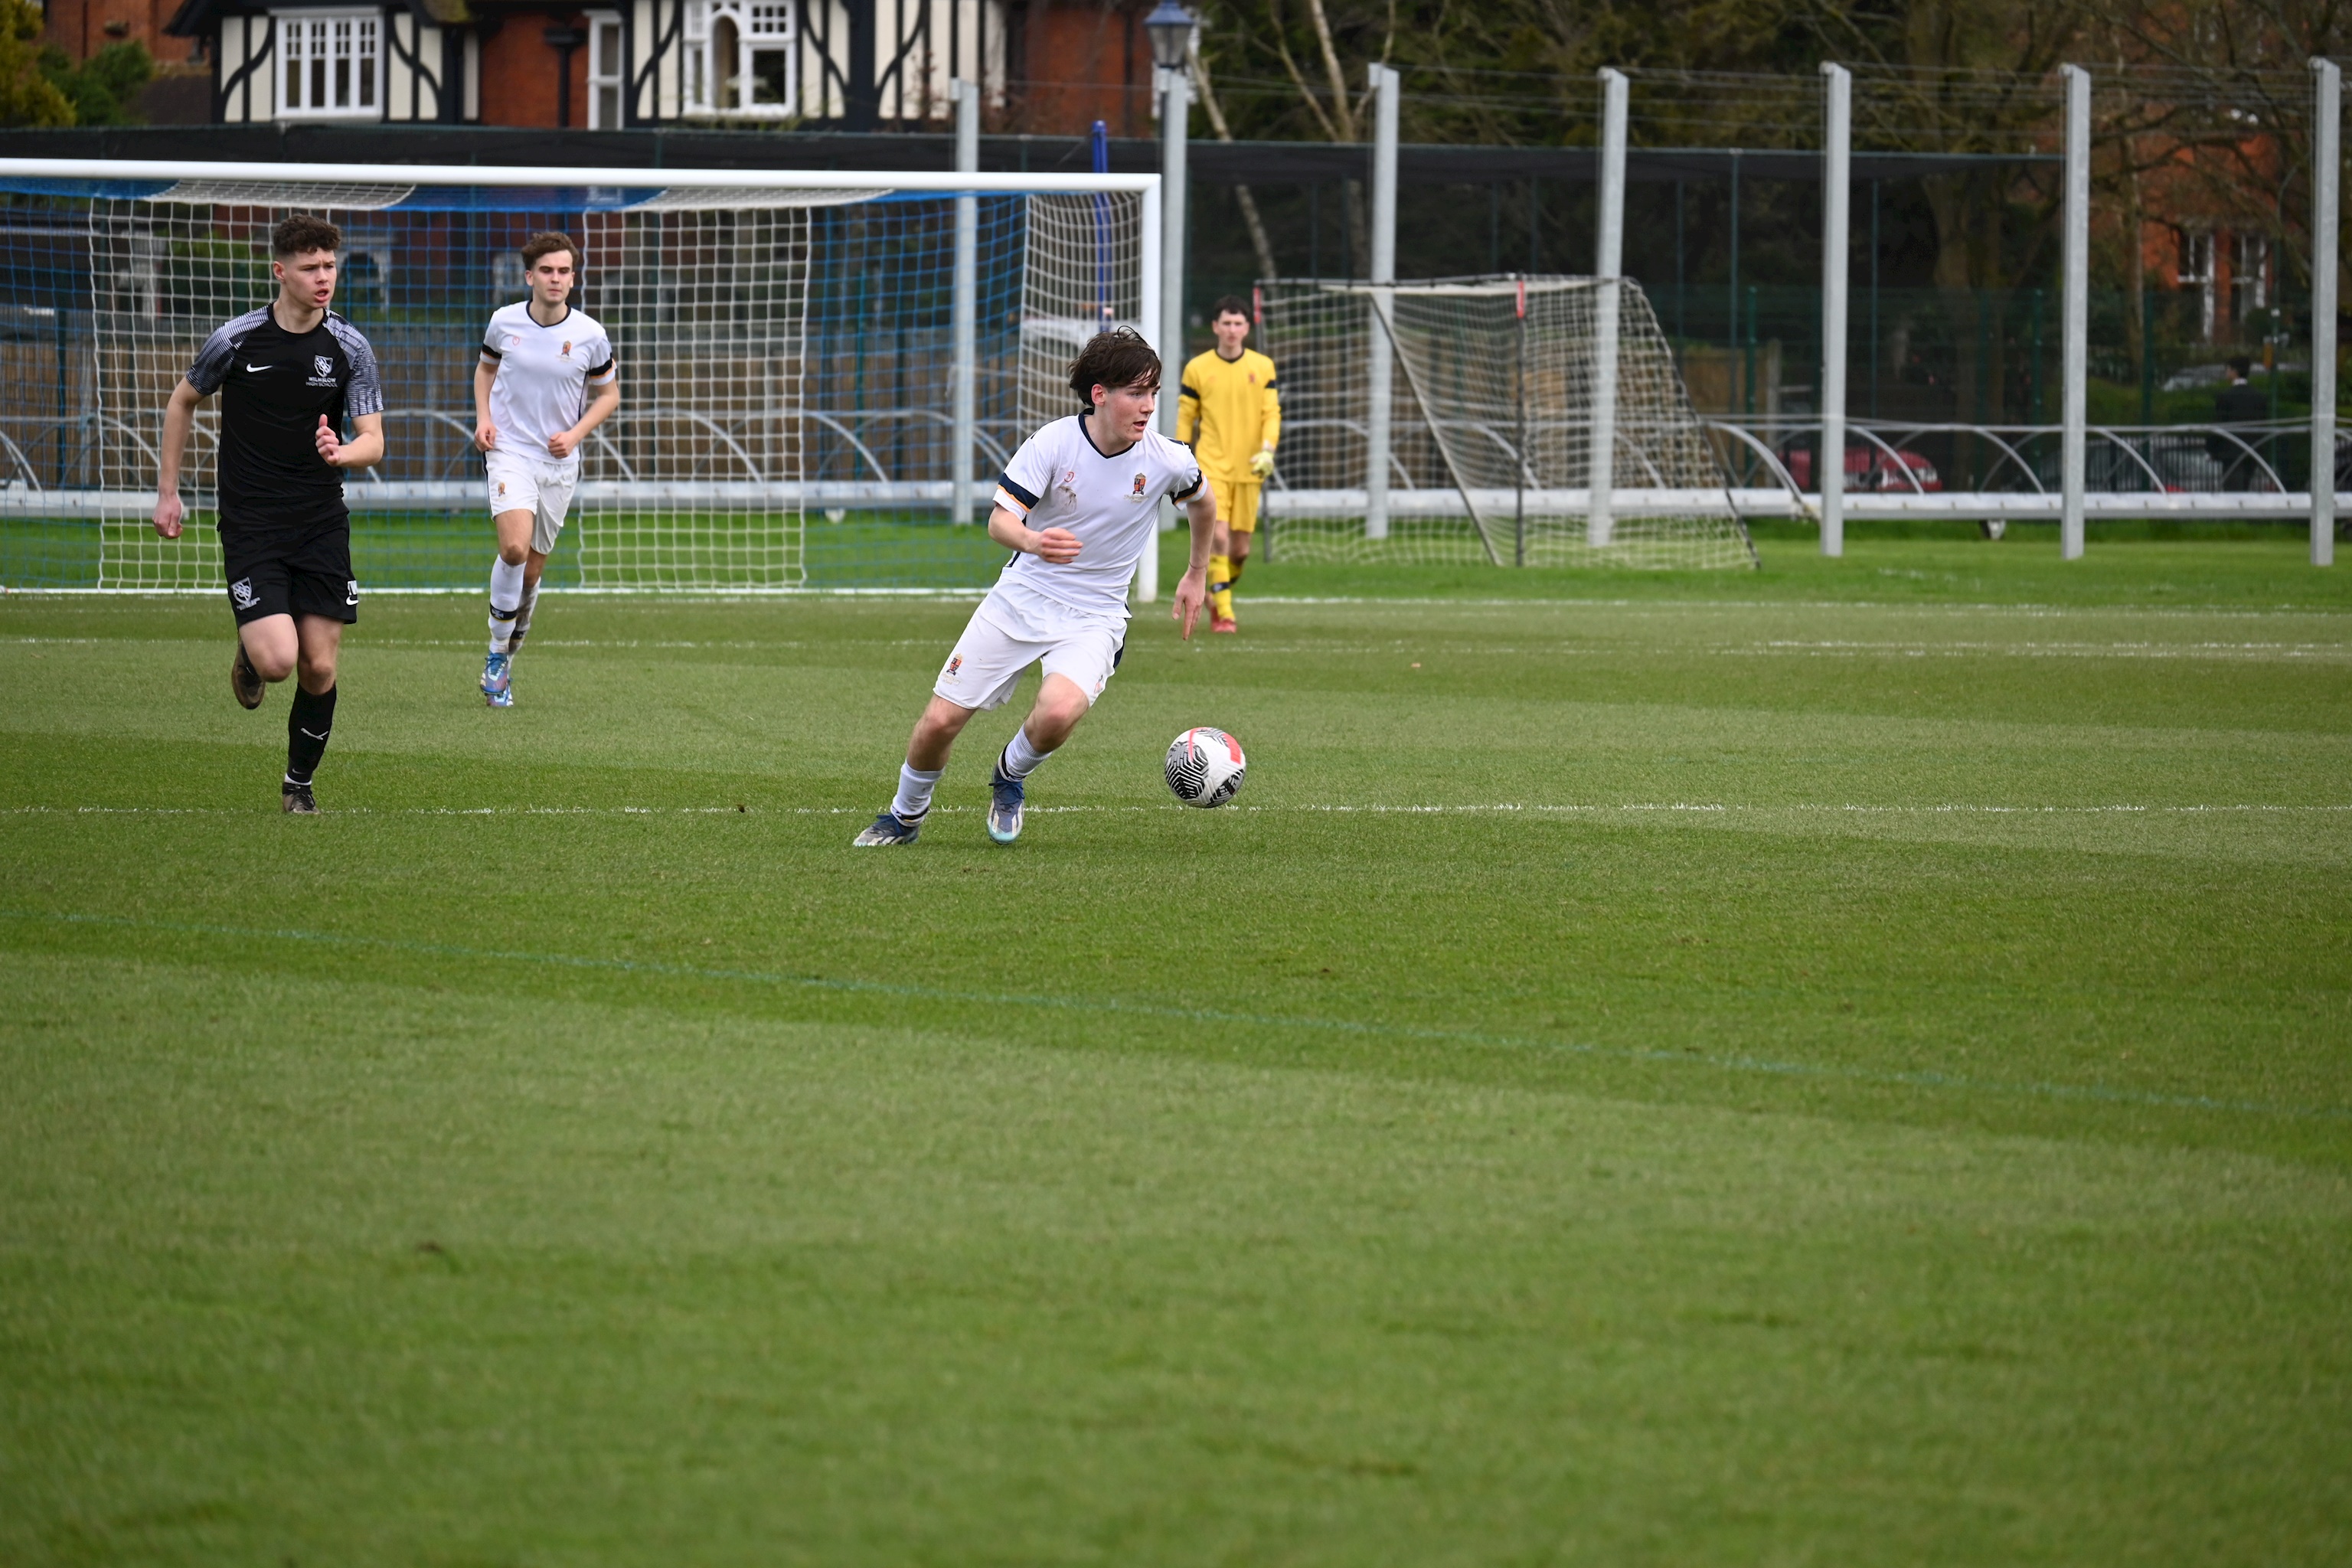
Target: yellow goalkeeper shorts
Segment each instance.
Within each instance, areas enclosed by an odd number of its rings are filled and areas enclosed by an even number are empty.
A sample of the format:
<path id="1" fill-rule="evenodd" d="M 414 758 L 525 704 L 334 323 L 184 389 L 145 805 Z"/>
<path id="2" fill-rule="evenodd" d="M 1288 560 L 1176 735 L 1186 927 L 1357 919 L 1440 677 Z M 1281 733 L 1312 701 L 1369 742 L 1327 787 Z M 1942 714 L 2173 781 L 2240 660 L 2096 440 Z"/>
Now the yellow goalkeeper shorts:
<path id="1" fill-rule="evenodd" d="M 1230 481 L 1211 478 L 1209 481 L 1220 518 L 1226 521 L 1231 531 L 1238 532 L 1253 532 L 1256 527 L 1259 496 L 1263 485 L 1259 480 Z"/>

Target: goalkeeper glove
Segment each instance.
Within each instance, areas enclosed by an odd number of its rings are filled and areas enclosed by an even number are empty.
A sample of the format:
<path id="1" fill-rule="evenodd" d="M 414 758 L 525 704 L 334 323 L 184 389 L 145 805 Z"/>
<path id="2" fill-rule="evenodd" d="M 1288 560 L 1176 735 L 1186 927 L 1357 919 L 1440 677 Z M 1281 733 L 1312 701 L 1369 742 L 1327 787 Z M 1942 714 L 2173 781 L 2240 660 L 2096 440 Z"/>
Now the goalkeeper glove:
<path id="1" fill-rule="evenodd" d="M 1275 468 L 1274 452 L 1269 448 L 1263 448 L 1250 459 L 1250 471 L 1255 479 L 1262 481 L 1271 476 Z"/>

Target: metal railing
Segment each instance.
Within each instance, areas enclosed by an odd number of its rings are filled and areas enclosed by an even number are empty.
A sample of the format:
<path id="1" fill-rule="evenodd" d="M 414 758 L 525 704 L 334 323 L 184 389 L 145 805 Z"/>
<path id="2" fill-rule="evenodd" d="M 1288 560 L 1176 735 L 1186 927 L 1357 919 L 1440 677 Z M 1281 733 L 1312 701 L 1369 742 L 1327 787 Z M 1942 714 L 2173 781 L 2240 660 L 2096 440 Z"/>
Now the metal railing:
<path id="1" fill-rule="evenodd" d="M 803 479 L 786 479 L 761 460 L 755 426 L 775 427 L 773 414 L 724 416 L 661 405 L 625 406 L 594 433 L 583 499 L 655 505 L 718 500 L 855 510 L 936 510 L 953 504 L 943 458 L 930 448 L 953 430 L 944 410 L 803 409 Z M 1856 420 L 1847 423 L 1846 510 L 1858 517 L 2033 518 L 2057 515 L 2060 426 Z M 2289 519 L 2307 516 L 2312 500 L 2290 462 L 2308 438 L 2301 421 L 2254 424 L 2090 426 L 2087 508 L 2091 515 Z M 156 459 L 152 426 L 91 410 L 65 416 L 0 416 L 0 515 L 89 517 L 142 509 Z M 1748 516 L 1816 517 L 1819 490 L 1796 470 L 1814 458 L 1822 428 L 1817 417 L 1700 418 L 1720 464 L 1720 504 Z M 387 425 L 418 424 L 442 438 L 400 453 L 404 479 L 371 470 L 350 480 L 351 504 L 369 510 L 467 510 L 481 501 L 470 423 L 444 409 L 387 409 Z M 1544 484 L 1518 441 L 1517 425 L 1470 418 L 1444 423 L 1444 435 L 1486 450 L 1496 471 L 1472 485 L 1481 497 L 1508 497 L 1516 482 L 1549 510 L 1589 508 L 1589 491 Z M 1438 454 L 1437 432 L 1415 418 L 1392 423 L 1388 468 L 1401 504 L 1444 511 L 1464 504 Z M 1619 477 L 1648 481 L 1613 489 L 1614 507 L 1631 513 L 1686 510 L 1713 492 L 1704 487 L 1667 485 L 1636 426 L 1618 427 Z M 1368 500 L 1361 484 L 1295 485 L 1280 454 L 1265 499 L 1271 517 L 1360 517 Z M 1297 418 L 1286 423 L 1286 448 L 1325 447 L 1310 466 L 1328 472 L 1334 442 L 1360 462 L 1369 434 L 1359 420 Z M 911 468 L 894 471 L 876 427 L 919 426 L 927 447 Z M 1527 448 L 1582 449 L 1582 421 L 1529 421 Z M 983 456 L 1000 469 L 1022 431 L 1000 419 L 977 432 Z M 650 440 L 664 446 L 669 477 L 649 477 L 629 455 Z M 1970 487 L 1952 489 L 1949 452 L 1972 444 Z M 681 426 L 693 429 L 701 450 L 682 475 L 674 437 Z M 95 484 L 99 446 L 126 448 L 106 464 L 131 483 Z M 2338 435 L 2336 485 L 2352 482 L 2352 431 Z M 198 410 L 195 440 L 212 439 L 218 411 Z"/>
<path id="2" fill-rule="evenodd" d="M 775 428 L 779 416 L 762 412 L 723 417 L 696 408 L 626 405 L 592 434 L 583 497 L 623 500 L 635 490 L 649 501 L 696 500 L 696 487 L 724 486 L 729 499 L 763 495 L 775 502 L 862 510 L 929 509 L 952 504 L 944 458 L 927 452 L 918 466 L 940 471 L 936 479 L 893 472 L 871 427 L 896 424 L 920 426 L 943 447 L 954 433 L 950 415 L 932 409 L 804 409 L 803 476 L 847 466 L 849 478 L 787 479 L 760 459 L 755 427 Z M 157 466 L 157 418 L 133 422 L 96 410 L 61 416 L 0 416 L 0 515 L 88 516 L 120 512 L 147 495 Z M 441 408 L 393 408 L 383 414 L 403 479 L 373 468 L 347 480 L 350 503 L 371 510 L 463 510 L 483 500 L 471 422 Z M 1004 468 L 1019 434 L 1012 421 L 983 421 L 974 437 L 992 474 Z M 651 440 L 665 447 L 668 477 L 650 477 L 629 454 Z M 191 439 L 199 447 L 217 438 L 217 409 L 199 408 Z M 701 452 L 681 466 L 673 437 L 681 426 L 692 429 Z M 403 425 L 424 426 L 427 441 L 401 451 Z M 109 443 L 121 449 L 101 465 L 98 450 Z"/>

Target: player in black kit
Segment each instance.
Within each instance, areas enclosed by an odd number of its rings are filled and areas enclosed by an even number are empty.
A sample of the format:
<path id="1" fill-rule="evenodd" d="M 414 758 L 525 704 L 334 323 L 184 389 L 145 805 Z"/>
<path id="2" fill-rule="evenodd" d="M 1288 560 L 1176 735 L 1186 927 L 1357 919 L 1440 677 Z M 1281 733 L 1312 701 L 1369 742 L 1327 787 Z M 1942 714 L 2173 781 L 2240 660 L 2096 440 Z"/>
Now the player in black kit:
<path id="1" fill-rule="evenodd" d="M 164 418 L 153 526 L 165 540 L 180 537 L 185 510 L 178 491 L 182 456 L 197 403 L 217 390 L 223 395 L 217 480 L 218 528 L 238 642 L 231 670 L 233 694 L 248 710 L 260 705 L 268 684 L 299 675 L 289 721 L 289 760 L 280 799 L 286 813 L 316 813 L 311 781 L 331 731 L 341 627 L 356 620 L 360 589 L 351 567 L 349 518 L 342 493 L 343 471 L 373 466 L 383 455 L 382 398 L 373 347 L 349 321 L 327 310 L 336 285 L 340 230 L 323 218 L 299 215 L 280 221 L 272 231 L 272 271 L 279 289 L 272 304 L 231 320 L 212 334 L 171 396 Z M 348 416 L 353 438 L 341 437 Z"/>

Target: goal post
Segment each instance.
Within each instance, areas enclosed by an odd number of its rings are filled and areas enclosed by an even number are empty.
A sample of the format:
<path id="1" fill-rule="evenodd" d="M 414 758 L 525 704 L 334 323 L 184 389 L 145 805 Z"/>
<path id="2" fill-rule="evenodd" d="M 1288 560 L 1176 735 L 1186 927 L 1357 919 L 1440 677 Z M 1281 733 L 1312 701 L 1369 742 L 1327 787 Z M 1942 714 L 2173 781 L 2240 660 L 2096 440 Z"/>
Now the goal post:
<path id="1" fill-rule="evenodd" d="M 1281 374 L 1286 411 L 1276 476 L 1262 500 L 1262 526 L 1276 559 L 1515 565 L 1612 564 L 1649 568 L 1753 566 L 1757 558 L 1712 443 L 1696 415 L 1647 297 L 1632 279 L 1500 276 L 1372 283 L 1279 279 L 1260 283 L 1265 348 Z M 1398 371 L 1391 391 L 1385 528 L 1365 484 L 1365 460 L 1378 411 L 1371 406 L 1375 341 L 1390 343 Z M 1614 473 L 1595 476 L 1595 440 L 1607 438 Z M 1612 379 L 1597 358 L 1613 342 Z M 1611 519 L 1606 531 L 1591 527 L 1596 512 Z"/>
<path id="2" fill-rule="evenodd" d="M 215 327 L 270 300 L 268 230 L 292 211 L 330 217 L 344 233 L 336 305 L 374 344 L 385 398 L 386 459 L 347 481 L 356 567 L 365 588 L 478 588 L 488 540 L 480 461 L 471 447 L 473 371 L 488 316 L 525 295 L 518 247 L 541 228 L 569 233 L 585 253 L 578 304 L 611 334 L 624 390 L 621 409 L 585 442 L 569 537 L 549 569 L 551 584 L 611 590 L 757 592 L 984 585 L 1003 557 L 954 505 L 961 481 L 986 483 L 1031 429 L 1074 410 L 1065 367 L 1092 331 L 1157 320 L 1158 175 L 824 171 L 571 170 L 442 166 L 0 160 L 0 585 L 220 592 L 218 545 L 209 526 L 164 542 L 148 528 L 163 405 Z M 186 455 L 182 489 L 199 521 L 210 521 L 217 404 L 206 402 Z M 969 339 L 957 331 L 959 207 L 971 257 Z M 971 422 L 959 420 L 958 385 L 972 387 Z M 972 357 L 969 383 L 956 373 L 963 342 Z"/>

